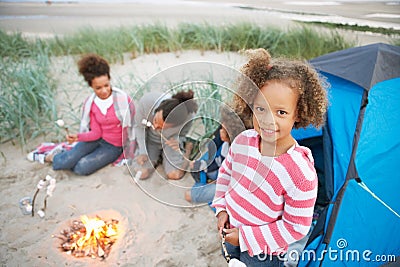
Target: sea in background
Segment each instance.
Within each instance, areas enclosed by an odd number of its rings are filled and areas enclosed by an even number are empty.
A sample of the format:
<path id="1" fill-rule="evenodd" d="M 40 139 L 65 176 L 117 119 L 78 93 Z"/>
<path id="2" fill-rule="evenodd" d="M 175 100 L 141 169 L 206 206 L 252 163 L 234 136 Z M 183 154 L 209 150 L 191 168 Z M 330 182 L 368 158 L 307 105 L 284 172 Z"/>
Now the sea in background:
<path id="1" fill-rule="evenodd" d="M 162 4 L 169 3 L 174 3 L 191 2 L 195 3 L 195 1 L 175 0 L 111 0 L 113 1 L 107 0 L 53 0 L 49 1 L 39 0 L 0 0 L 0 2 L 54 2 L 54 3 L 58 2 L 62 3 L 71 2 L 82 2 L 91 3 L 89 2 L 96 3 L 102 2 L 113 3 L 117 2 L 122 3 L 158 3 Z M 329 3 L 338 2 L 338 3 L 343 2 L 375 2 L 400 3 L 400 1 L 396 0 L 389 1 L 387 0 L 340 0 L 336 1 L 297 1 L 295 2 L 311 3 L 313 2 L 317 4 L 323 4 L 329 2 Z M 286 1 L 281 1 L 284 2 L 288 2 Z"/>
<path id="2" fill-rule="evenodd" d="M 75 3 L 79 2 L 84 3 L 107 3 L 111 4 L 114 3 L 157 3 L 162 4 L 175 3 L 179 3 L 183 1 L 175 0 L 148 0 L 150 1 L 144 0 L 53 0 L 49 1 L 39 0 L 0 0 L 0 2 L 31 2 L 42 3 L 46 2 L 59 3 Z"/>
<path id="3" fill-rule="evenodd" d="M 41 0 L 0 0 L 0 2 L 31 3 L 94 3 L 104 3 L 108 4 L 121 3 L 132 3 L 155 4 L 185 4 L 200 5 L 204 4 L 219 5 L 218 1 L 212 3 L 210 2 L 206 2 L 186 0 L 111 0 L 113 1 L 107 0 L 53 0 L 49 1 Z M 400 0 L 348 0 L 326 1 L 318 1 L 312 0 L 310 1 L 279 1 L 283 4 L 306 5 L 328 6 L 333 5 L 339 5 L 342 3 L 360 2 L 373 3 L 385 3 L 388 5 L 400 5 Z M 232 3 L 226 3 L 223 5 L 232 5 L 237 4 L 237 1 L 232 0 Z M 265 3 L 269 3 L 266 0 Z"/>
<path id="4" fill-rule="evenodd" d="M 150 21 L 150 17 L 162 21 L 188 21 L 193 22 L 208 21 L 230 21 L 240 17 L 247 17 L 258 23 L 268 19 L 274 24 L 274 18 L 284 24 L 289 21 L 315 22 L 362 26 L 400 30 L 400 0 L 339 0 L 335 1 L 311 0 L 298 1 L 288 0 L 273 0 L 269 1 L 253 0 L 115 0 L 53 0 L 49 1 L 39 0 L 0 0 L 0 27 L 9 30 L 19 30 L 25 32 L 68 32 L 69 30 L 66 25 L 62 25 L 62 20 L 68 25 L 70 29 L 78 27 L 77 21 L 86 21 L 98 25 L 135 23 L 139 21 L 143 22 Z M 59 12 L 54 12 L 50 9 L 39 8 L 35 5 L 45 5 L 60 8 Z M 86 5 L 95 5 L 93 12 Z M 107 16 L 107 22 L 103 19 Z"/>

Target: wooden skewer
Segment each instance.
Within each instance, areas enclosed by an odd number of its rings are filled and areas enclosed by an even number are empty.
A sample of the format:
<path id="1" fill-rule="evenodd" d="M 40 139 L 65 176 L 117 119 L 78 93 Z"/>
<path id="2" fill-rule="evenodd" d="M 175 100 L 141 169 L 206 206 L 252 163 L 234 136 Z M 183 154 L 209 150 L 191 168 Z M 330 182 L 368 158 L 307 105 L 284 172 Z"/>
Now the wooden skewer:
<path id="1" fill-rule="evenodd" d="M 153 124 L 149 121 L 145 119 L 143 119 L 142 122 L 142 124 L 146 126 L 146 127 L 150 127 L 154 130 L 156 130 Z M 163 136 L 162 132 L 160 130 L 160 134 L 162 138 L 164 141 L 168 141 L 168 139 L 167 138 Z"/>

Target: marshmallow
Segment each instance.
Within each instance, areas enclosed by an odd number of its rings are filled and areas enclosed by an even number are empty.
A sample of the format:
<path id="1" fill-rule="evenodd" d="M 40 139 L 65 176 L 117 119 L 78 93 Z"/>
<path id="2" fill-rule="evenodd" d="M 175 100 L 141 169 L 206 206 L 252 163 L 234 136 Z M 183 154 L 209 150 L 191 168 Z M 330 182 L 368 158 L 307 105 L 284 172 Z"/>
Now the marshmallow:
<path id="1" fill-rule="evenodd" d="M 37 213 L 40 218 L 43 218 L 45 216 L 45 212 L 43 210 L 39 210 Z"/>
<path id="2" fill-rule="evenodd" d="M 63 120 L 61 119 L 60 119 L 56 121 L 56 123 L 59 127 L 63 127 L 65 124 Z"/>

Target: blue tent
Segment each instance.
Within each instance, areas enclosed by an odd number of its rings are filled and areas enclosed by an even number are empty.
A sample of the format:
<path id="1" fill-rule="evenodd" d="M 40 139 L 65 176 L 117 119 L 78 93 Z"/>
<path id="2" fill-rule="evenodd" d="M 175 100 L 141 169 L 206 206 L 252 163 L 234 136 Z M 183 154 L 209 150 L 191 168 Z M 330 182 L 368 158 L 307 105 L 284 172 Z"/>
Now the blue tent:
<path id="1" fill-rule="evenodd" d="M 352 48 L 332 53 L 314 59 L 309 62 L 324 76 L 331 85 L 328 92 L 330 104 L 327 115 L 327 123 L 320 132 L 312 128 L 292 131 L 296 138 L 312 149 L 319 178 L 318 204 L 324 207 L 300 259 L 299 266 L 379 266 L 397 259 L 399 265 L 400 247 L 400 47 L 384 44 L 373 44 L 365 46 Z"/>

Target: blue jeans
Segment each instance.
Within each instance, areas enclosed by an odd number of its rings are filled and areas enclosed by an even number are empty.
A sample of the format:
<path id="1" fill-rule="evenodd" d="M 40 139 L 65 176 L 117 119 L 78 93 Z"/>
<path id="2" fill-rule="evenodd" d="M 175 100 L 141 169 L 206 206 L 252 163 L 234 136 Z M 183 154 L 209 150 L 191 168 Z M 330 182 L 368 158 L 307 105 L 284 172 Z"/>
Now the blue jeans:
<path id="1" fill-rule="evenodd" d="M 89 142 L 80 142 L 75 145 L 70 151 L 63 152 L 54 156 L 52 165 L 54 170 L 70 170 L 79 175 L 87 175 L 91 174 L 109 164 L 115 161 L 121 154 L 124 148 L 120 147 L 117 147 L 101 139 L 95 141 Z"/>
<path id="2" fill-rule="evenodd" d="M 200 183 L 195 183 L 191 189 L 191 198 L 193 203 L 208 203 L 212 202 L 213 199 L 215 194 L 216 184 L 215 180 L 217 179 L 218 171 L 218 170 L 210 172 L 206 174 L 208 178 L 214 180 L 214 182 L 206 184 Z"/>
<path id="3" fill-rule="evenodd" d="M 212 201 L 214 197 L 215 193 L 216 184 L 214 183 L 210 183 L 208 184 L 195 184 L 191 189 L 191 198 L 193 203 L 208 203 Z"/>
<path id="4" fill-rule="evenodd" d="M 256 255 L 252 257 L 249 255 L 247 251 L 243 252 L 240 251 L 240 247 L 239 246 L 235 246 L 227 242 L 225 242 L 228 253 L 231 255 L 231 259 L 235 258 L 246 264 L 247 267 L 282 267 L 284 266 L 284 262 L 278 258 L 278 256 L 267 255 L 265 254 Z M 223 251 L 222 254 L 224 255 Z"/>

